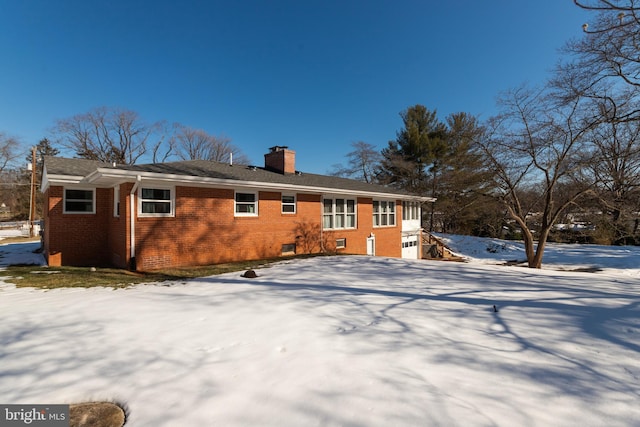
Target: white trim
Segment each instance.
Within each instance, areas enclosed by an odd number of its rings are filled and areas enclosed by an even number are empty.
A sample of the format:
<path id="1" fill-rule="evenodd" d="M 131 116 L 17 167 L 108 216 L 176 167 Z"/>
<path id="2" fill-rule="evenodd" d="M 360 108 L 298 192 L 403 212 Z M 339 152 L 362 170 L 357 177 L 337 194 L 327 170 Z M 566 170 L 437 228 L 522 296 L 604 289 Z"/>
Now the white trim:
<path id="1" fill-rule="evenodd" d="M 66 175 L 51 175 L 47 174 L 45 168 L 45 172 L 43 175 L 41 187 L 41 192 L 45 192 L 50 186 L 54 185 L 63 186 L 71 184 L 82 184 L 84 177 L 80 176 Z"/>
<path id="2" fill-rule="evenodd" d="M 379 216 L 380 220 L 380 224 L 376 225 L 375 221 L 371 221 L 374 228 L 385 228 L 396 227 L 398 223 L 398 210 L 396 204 L 396 200 L 391 200 L 389 199 L 385 200 L 377 199 L 372 200 L 372 211 L 373 217 Z M 375 207 L 375 203 L 378 203 L 379 207 L 381 207 L 381 203 L 386 203 L 387 207 L 392 206 L 393 208 L 393 212 L 391 212 L 387 209 L 385 213 L 380 209 L 376 214 Z M 389 217 L 393 214 L 393 224 L 389 224 Z M 382 218 L 386 216 L 387 224 L 382 224 Z"/>
<path id="3" fill-rule="evenodd" d="M 121 183 L 134 180 L 138 175 L 145 179 L 174 185 L 185 184 L 189 186 L 198 186 L 224 188 L 250 187 L 259 190 L 274 190 L 282 192 L 290 192 L 314 194 L 328 194 L 356 196 L 375 198 L 392 198 L 402 200 L 415 200 L 427 202 L 434 202 L 436 198 L 418 196 L 384 193 L 373 191 L 352 190 L 290 184 L 249 181 L 191 176 L 172 174 L 164 174 L 148 172 L 137 173 L 133 171 L 104 168 L 100 168 L 85 177 L 80 177 L 84 183 L 95 185 L 111 186 L 117 182 Z"/>
<path id="4" fill-rule="evenodd" d="M 142 218 L 153 217 L 175 217 L 175 187 L 165 186 L 160 186 L 150 183 L 140 184 L 137 191 L 137 209 L 138 217 Z M 143 213 L 142 208 L 144 202 L 153 202 L 170 203 L 170 212 L 166 213 Z M 169 199 L 156 200 L 154 199 L 143 199 L 142 192 L 145 189 L 169 190 Z"/>
<path id="5" fill-rule="evenodd" d="M 286 193 L 281 193 L 281 213 L 284 215 L 293 215 L 297 213 L 297 196 L 296 194 Z M 284 197 L 293 197 L 293 202 L 291 203 L 284 203 L 283 200 Z M 283 210 L 284 206 L 293 206 L 293 212 L 286 212 Z"/>
<path id="6" fill-rule="evenodd" d="M 347 197 L 340 195 L 335 195 L 335 193 L 330 195 L 324 195 L 321 200 L 321 205 L 322 217 L 321 219 L 322 229 L 327 230 L 354 230 L 358 228 L 358 200 L 354 197 Z M 337 212 L 336 206 L 336 200 L 341 198 L 344 202 L 343 206 L 345 207 L 344 211 L 340 213 Z M 336 215 L 344 215 L 344 227 L 336 227 Z M 324 209 L 325 203 L 324 205 L 325 200 L 331 200 L 332 209 L 331 213 L 325 213 Z M 354 202 L 354 212 L 350 214 L 347 210 L 349 200 Z M 331 227 L 325 227 L 325 223 L 324 218 L 329 215 L 331 215 Z M 354 220 L 354 227 L 346 226 L 348 217 L 353 216 Z"/>
<path id="7" fill-rule="evenodd" d="M 234 190 L 234 217 L 257 217 L 259 214 L 259 191 L 239 190 Z M 254 199 L 253 203 L 255 207 L 255 212 L 237 212 L 237 194 L 250 194 L 254 195 Z M 249 205 L 249 202 L 242 202 L 241 205 Z"/>
<path id="8" fill-rule="evenodd" d="M 113 187 L 113 217 L 118 218 L 120 217 L 119 206 L 120 208 L 120 185 L 117 185 Z"/>
<path id="9" fill-rule="evenodd" d="M 130 259 L 135 259 L 136 255 L 135 227 L 136 215 L 135 216 L 136 211 L 135 206 L 136 206 L 135 195 L 137 191 L 138 187 L 141 182 L 141 176 L 137 176 L 134 184 L 131 189 L 129 198 L 130 202 L 130 213 L 129 217 L 130 225 Z"/>

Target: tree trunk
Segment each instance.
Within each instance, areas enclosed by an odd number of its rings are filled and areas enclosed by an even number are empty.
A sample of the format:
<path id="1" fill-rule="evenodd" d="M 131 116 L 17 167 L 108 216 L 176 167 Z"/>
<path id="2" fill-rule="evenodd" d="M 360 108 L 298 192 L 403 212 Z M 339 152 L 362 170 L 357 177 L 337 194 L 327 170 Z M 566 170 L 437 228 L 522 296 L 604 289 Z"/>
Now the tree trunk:
<path id="1" fill-rule="evenodd" d="M 535 254 L 531 263 L 529 263 L 529 268 L 535 268 L 540 269 L 542 265 L 542 261 L 547 240 L 550 231 L 550 227 L 545 229 L 541 230 L 538 241 Z"/>
<path id="2" fill-rule="evenodd" d="M 526 227 L 521 226 L 521 230 L 523 234 L 523 238 L 525 249 L 525 255 L 526 253 L 528 267 L 533 268 L 534 259 L 535 255 L 534 246 L 534 239 L 532 234 L 530 230 Z"/>

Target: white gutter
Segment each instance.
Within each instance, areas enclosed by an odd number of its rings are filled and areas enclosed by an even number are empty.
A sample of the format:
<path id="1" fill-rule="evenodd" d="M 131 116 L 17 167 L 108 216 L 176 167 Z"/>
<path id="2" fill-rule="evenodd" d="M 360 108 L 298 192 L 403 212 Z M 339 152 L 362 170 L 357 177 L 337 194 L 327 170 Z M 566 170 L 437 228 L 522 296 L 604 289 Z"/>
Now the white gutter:
<path id="1" fill-rule="evenodd" d="M 45 192 L 49 186 L 54 185 L 79 184 L 83 182 L 84 176 L 66 175 L 47 174 L 45 169 L 45 173 L 43 176 L 43 181 L 41 187 L 41 192 Z"/>
<path id="2" fill-rule="evenodd" d="M 405 200 L 417 200 L 425 202 L 435 202 L 434 198 L 430 197 L 406 195 L 375 191 L 359 190 L 353 190 L 325 187 L 256 181 L 249 181 L 191 176 L 172 174 L 162 174 L 150 172 L 137 173 L 137 179 L 144 177 L 146 181 L 153 181 L 159 183 L 168 183 L 191 186 L 212 186 L 226 188 L 251 188 L 280 191 L 294 191 L 312 194 L 324 194 L 347 195 L 368 197 L 391 198 Z M 82 181 L 94 185 L 102 179 L 120 180 L 133 178 L 131 171 L 99 168 Z"/>
<path id="3" fill-rule="evenodd" d="M 135 239 L 135 215 L 137 211 L 136 206 L 135 194 L 140 183 L 142 178 L 139 174 L 130 192 L 130 258 L 131 260 L 135 259 L 136 254 Z"/>

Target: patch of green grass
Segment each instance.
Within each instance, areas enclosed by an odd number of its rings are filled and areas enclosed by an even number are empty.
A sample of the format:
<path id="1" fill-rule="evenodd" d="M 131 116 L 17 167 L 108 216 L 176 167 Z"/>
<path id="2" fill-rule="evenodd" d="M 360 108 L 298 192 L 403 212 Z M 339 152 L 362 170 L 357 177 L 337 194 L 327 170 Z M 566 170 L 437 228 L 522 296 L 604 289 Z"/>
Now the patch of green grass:
<path id="1" fill-rule="evenodd" d="M 40 237 L 32 237 L 18 236 L 15 236 L 11 237 L 5 237 L 1 239 L 0 240 L 0 244 L 19 243 L 21 243 L 36 242 L 41 240 Z"/>
<path id="2" fill-rule="evenodd" d="M 77 287 L 87 288 L 92 287 L 104 287 L 121 288 L 141 283 L 165 281 L 177 281 L 238 271 L 238 272 L 265 266 L 270 261 L 251 261 L 199 267 L 177 268 L 143 273 L 111 268 L 57 267 L 46 267 L 30 265 L 17 265 L 9 266 L 4 270 L 0 270 L 0 274 L 6 282 L 14 283 L 18 287 L 32 287 L 46 289 Z"/>

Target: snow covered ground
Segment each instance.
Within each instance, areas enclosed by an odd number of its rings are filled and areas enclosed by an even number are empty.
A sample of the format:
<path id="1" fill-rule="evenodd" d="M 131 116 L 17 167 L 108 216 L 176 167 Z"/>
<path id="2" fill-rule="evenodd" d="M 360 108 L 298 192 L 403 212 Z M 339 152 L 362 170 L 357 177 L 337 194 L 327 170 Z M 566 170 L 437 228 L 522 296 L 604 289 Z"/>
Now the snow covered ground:
<path id="1" fill-rule="evenodd" d="M 587 265 L 603 269 L 595 273 L 497 266 L 496 261 L 520 258 L 513 243 L 466 240 L 466 247 L 454 236 L 446 236 L 454 249 L 472 257 L 469 263 L 414 261 L 376 257 L 327 257 L 289 261 L 258 270 L 259 278 L 246 279 L 235 273 L 183 282 L 157 283 L 116 290 L 102 288 L 42 290 L 16 288 L 0 282 L 0 403 L 67 403 L 107 398 L 126 402 L 130 410 L 129 426 L 640 426 L 640 248 L 614 248 L 566 245 L 550 247 L 545 261 L 557 268 Z M 31 252 L 38 244 L 0 245 L 0 262 L 35 256 Z"/>
<path id="2" fill-rule="evenodd" d="M 543 268 L 561 270 L 594 269 L 614 274 L 622 274 L 640 278 L 640 247 L 634 246 L 609 246 L 547 243 L 543 259 Z M 467 236 L 441 234 L 437 236 L 446 243 L 450 249 L 473 263 L 494 264 L 501 264 L 508 261 L 526 261 L 526 256 L 522 242 Z"/>

